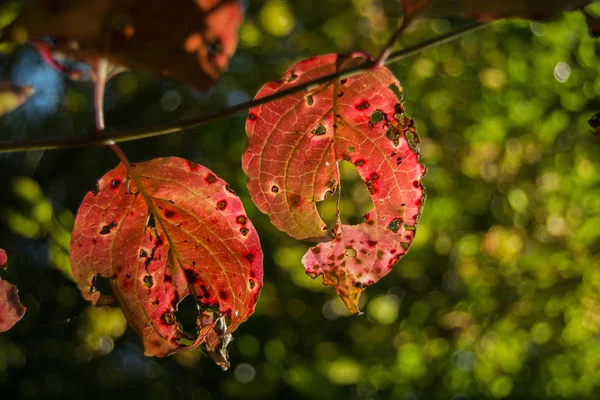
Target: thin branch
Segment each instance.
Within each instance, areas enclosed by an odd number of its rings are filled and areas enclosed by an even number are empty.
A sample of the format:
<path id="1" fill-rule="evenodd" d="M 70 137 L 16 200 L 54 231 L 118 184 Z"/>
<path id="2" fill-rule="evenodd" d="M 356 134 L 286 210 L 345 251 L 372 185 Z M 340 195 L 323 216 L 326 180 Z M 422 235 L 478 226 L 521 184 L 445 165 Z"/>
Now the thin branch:
<path id="1" fill-rule="evenodd" d="M 275 93 L 271 95 L 248 101 L 211 113 L 195 117 L 183 119 L 170 123 L 160 125 L 150 128 L 126 130 L 105 131 L 104 138 L 96 137 L 83 137 L 62 139 L 30 140 L 11 142 L 0 142 L 0 153 L 34 150 L 47 150 L 91 146 L 104 146 L 112 142 L 117 143 L 168 134 L 199 126 L 226 117 L 231 116 L 255 106 L 263 104 L 303 91 L 310 91 L 322 84 L 338 78 L 346 78 L 370 69 L 376 64 L 374 60 L 365 60 L 364 62 L 349 68 L 338 71 L 299 85 Z M 397 62 L 431 48 L 451 41 L 466 34 L 477 31 L 489 25 L 485 23 L 476 23 L 422 42 L 390 54 L 385 63 L 386 65 Z"/>
<path id="2" fill-rule="evenodd" d="M 401 21 L 397 28 L 386 44 L 384 48 L 379 55 L 375 60 L 374 64 L 373 69 L 378 69 L 385 65 L 386 62 L 392 52 L 394 45 L 399 38 L 402 33 L 410 23 L 410 18 L 404 12 L 401 17 Z"/>

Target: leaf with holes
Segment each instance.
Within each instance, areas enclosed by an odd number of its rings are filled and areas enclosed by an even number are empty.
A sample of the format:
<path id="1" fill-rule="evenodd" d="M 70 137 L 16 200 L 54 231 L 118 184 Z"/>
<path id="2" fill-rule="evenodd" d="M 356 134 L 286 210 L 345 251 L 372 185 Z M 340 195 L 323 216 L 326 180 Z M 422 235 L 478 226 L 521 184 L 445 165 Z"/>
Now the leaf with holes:
<path id="1" fill-rule="evenodd" d="M 568 11 L 580 8 L 591 3 L 591 0 L 512 0 L 491 1 L 470 0 L 399 0 L 404 10 L 409 16 L 417 15 L 422 17 L 437 18 L 456 16 L 476 19 L 482 21 L 491 21 L 502 18 L 519 18 L 537 20 L 543 20 L 551 18 L 562 11 Z"/>
<path id="2" fill-rule="evenodd" d="M 0 280 L 0 333 L 8 331 L 24 316 L 26 309 L 20 302 L 17 287 L 1 279 Z M 0 249 L 0 269 L 6 269 L 7 261 L 7 257 L 6 252 L 2 249 Z"/>
<path id="3" fill-rule="evenodd" d="M 13 25 L 14 29 L 25 28 L 32 37 L 49 36 L 55 39 L 56 50 L 69 56 L 91 63 L 99 56 L 107 57 L 115 63 L 134 69 L 146 69 L 191 85 L 201 90 L 209 88 L 227 68 L 238 42 L 238 29 L 244 19 L 240 0 L 200 0 L 190 1 L 142 0 L 98 0 L 92 1 L 70 0 L 42 0 L 26 6 Z M 38 41 L 31 42 L 51 66 L 76 78 L 80 73 L 56 61 L 46 45 Z"/>
<path id="4" fill-rule="evenodd" d="M 121 164 L 100 178 L 97 190 L 87 194 L 77 214 L 71 245 L 71 259 L 73 274 L 84 297 L 96 305 L 108 304 L 117 299 L 123 309 L 129 323 L 142 339 L 146 355 L 163 356 L 204 344 L 212 358 L 223 368 L 228 367 L 226 348 L 231 338 L 231 333 L 252 314 L 262 285 L 262 266 L 263 256 L 258 236 L 239 199 L 226 183 L 205 167 L 180 158 L 172 157 L 152 160 L 134 165 L 135 174 L 142 187 L 138 187 Z M 193 332 L 184 331 L 176 315 L 180 301 L 191 295 L 199 307 Z M 109 280 L 113 294 L 102 292 L 100 285 L 103 278 Z"/>
<path id="5" fill-rule="evenodd" d="M 311 276 L 323 275 L 325 284 L 333 285 L 351 311 L 358 312 L 357 301 L 362 290 L 385 275 L 407 250 L 414 238 L 423 200 L 423 189 L 421 181 L 426 169 L 419 163 L 418 144 L 414 122 L 404 115 L 401 85 L 387 68 L 380 69 L 318 86 L 307 93 L 297 93 L 251 109 L 246 124 L 248 142 L 243 158 L 243 168 L 249 178 L 248 185 L 252 198 L 260 210 L 267 214 L 276 227 L 296 238 L 324 242 L 310 249 L 302 259 L 307 272 Z M 364 222 L 358 225 L 343 225 L 339 223 L 330 231 L 319 214 L 315 204 L 339 188 L 340 178 L 337 163 L 345 159 L 355 165 L 373 200 L 374 208 L 364 215 Z M 315 57 L 292 66 L 281 80 L 267 84 L 256 94 L 259 98 L 364 61 L 364 56 L 356 54 L 348 57 L 329 55 Z"/>

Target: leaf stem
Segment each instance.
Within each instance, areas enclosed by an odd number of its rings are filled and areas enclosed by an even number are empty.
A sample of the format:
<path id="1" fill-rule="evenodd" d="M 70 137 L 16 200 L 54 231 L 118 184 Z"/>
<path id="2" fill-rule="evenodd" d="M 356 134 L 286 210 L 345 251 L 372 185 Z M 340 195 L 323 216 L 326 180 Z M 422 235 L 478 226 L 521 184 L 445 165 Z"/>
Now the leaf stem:
<path id="1" fill-rule="evenodd" d="M 361 72 L 369 70 L 375 66 L 376 61 L 367 60 L 362 63 L 318 78 L 313 80 L 270 95 L 241 103 L 215 112 L 160 125 L 154 127 L 128 130 L 105 131 L 104 137 L 94 136 L 60 139 L 30 140 L 7 142 L 0 142 L 0 153 L 36 150 L 47 150 L 91 146 L 103 146 L 111 144 L 168 134 L 199 126 L 222 118 L 231 116 L 255 106 L 267 103 L 301 91 L 310 91 L 316 86 L 335 79 L 353 76 Z M 431 48 L 451 41 L 466 34 L 477 31 L 489 25 L 488 23 L 475 23 L 419 43 L 401 50 L 390 53 L 385 61 L 386 65 L 397 62 Z"/>

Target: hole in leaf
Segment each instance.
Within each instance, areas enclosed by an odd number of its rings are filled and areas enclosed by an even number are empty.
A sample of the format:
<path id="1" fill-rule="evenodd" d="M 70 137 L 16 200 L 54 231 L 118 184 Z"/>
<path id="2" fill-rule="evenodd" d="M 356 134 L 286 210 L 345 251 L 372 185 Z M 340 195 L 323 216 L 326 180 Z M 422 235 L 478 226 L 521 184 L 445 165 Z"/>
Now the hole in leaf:
<path id="1" fill-rule="evenodd" d="M 144 285 L 148 288 L 151 288 L 153 285 L 153 277 L 150 275 L 146 275 L 143 280 L 144 281 Z"/>
<path id="2" fill-rule="evenodd" d="M 314 103 L 313 95 L 312 97 L 311 95 L 306 98 L 306 99 L 308 106 L 312 106 Z"/>
<path id="3" fill-rule="evenodd" d="M 191 338 L 197 337 L 197 319 L 199 315 L 198 307 L 196 302 L 192 296 L 187 296 L 182 300 L 180 301 L 174 314 L 179 328 L 185 335 Z"/>
<path id="4" fill-rule="evenodd" d="M 114 221 L 110 223 L 102 227 L 102 228 L 99 232 L 99 234 L 103 235 L 108 234 L 112 231 L 110 230 L 118 225 Z"/>
<path id="5" fill-rule="evenodd" d="M 345 251 L 345 256 L 349 258 L 355 258 L 357 254 L 356 250 L 353 248 L 347 248 Z"/>
<path id="6" fill-rule="evenodd" d="M 155 218 L 153 214 L 154 213 L 149 212 L 149 215 L 147 223 L 147 227 L 155 228 L 156 227 Z"/>
<path id="7" fill-rule="evenodd" d="M 323 125 L 319 123 L 317 127 L 314 129 L 312 133 L 316 136 L 320 136 L 325 134 L 326 133 L 326 129 Z"/>
<path id="8" fill-rule="evenodd" d="M 396 218 L 390 222 L 386 227 L 388 229 L 395 233 L 397 233 L 401 226 L 402 222 L 403 221 L 399 218 Z"/>
<path id="9" fill-rule="evenodd" d="M 403 102 L 403 91 L 395 84 L 391 84 L 387 87 L 393 92 L 397 99 L 401 102 Z"/>
<path id="10" fill-rule="evenodd" d="M 376 110 L 371 114 L 370 119 L 370 126 L 372 126 L 384 120 L 385 118 L 385 114 L 380 110 Z"/>
<path id="11" fill-rule="evenodd" d="M 93 278 L 92 285 L 90 288 L 90 295 L 99 291 L 101 294 L 108 295 L 113 295 L 113 289 L 109 279 L 101 276 L 102 275 L 98 274 Z"/>
<path id="12" fill-rule="evenodd" d="M 218 55 L 223 52 L 223 46 L 220 39 L 218 37 L 215 41 L 209 44 L 207 49 L 209 54 L 213 57 L 217 56 Z"/>

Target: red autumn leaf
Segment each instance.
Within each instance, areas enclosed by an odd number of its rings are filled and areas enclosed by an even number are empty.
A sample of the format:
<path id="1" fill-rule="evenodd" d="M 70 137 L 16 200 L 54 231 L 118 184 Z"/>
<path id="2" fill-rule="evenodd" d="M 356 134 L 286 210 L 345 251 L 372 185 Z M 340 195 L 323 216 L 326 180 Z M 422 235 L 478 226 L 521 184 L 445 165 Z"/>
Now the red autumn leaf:
<path id="1" fill-rule="evenodd" d="M 17 287 L 1 279 L 0 280 L 0 333 L 8 331 L 24 316 L 26 309 L 20 302 Z M 4 250 L 0 248 L 0 268 L 6 268 L 7 260 L 7 256 Z"/>
<path id="2" fill-rule="evenodd" d="M 424 17 L 435 18 L 457 16 L 476 19 L 483 21 L 491 21 L 501 18 L 518 18 L 538 20 L 542 20 L 551 18 L 561 11 L 568 11 L 583 7 L 591 2 L 591 0 L 502 0 L 491 1 L 470 0 L 399 0 L 406 14 L 410 16 L 417 14 Z"/>
<path id="3" fill-rule="evenodd" d="M 169 157 L 136 164 L 134 169 L 144 187 L 140 191 L 122 163 L 99 179 L 98 190 L 87 194 L 77 214 L 71 245 L 71 259 L 73 274 L 84 297 L 96 305 L 108 304 L 115 298 L 99 291 L 99 276 L 108 279 L 130 325 L 143 340 L 146 355 L 161 356 L 193 348 L 203 343 L 214 360 L 222 367 L 227 368 L 226 347 L 233 331 L 253 313 L 262 283 L 262 266 L 263 256 L 257 233 L 245 213 L 242 203 L 226 183 L 205 167 L 177 157 Z M 188 295 L 193 296 L 198 306 L 197 331 L 194 335 L 182 331 L 175 314 L 179 303 Z"/>
<path id="4" fill-rule="evenodd" d="M 105 56 L 115 63 L 134 69 L 148 69 L 158 74 L 173 78 L 202 90 L 209 88 L 227 68 L 229 60 L 234 53 L 238 43 L 238 29 L 244 19 L 240 0 L 211 0 L 179 1 L 153 0 L 98 0 L 92 1 L 70 0 L 42 0 L 25 8 L 13 25 L 15 27 L 24 27 L 32 37 L 49 36 L 55 39 L 56 50 L 86 62 L 93 62 L 99 56 Z M 54 68 L 75 76 L 69 68 L 57 62 L 40 42 L 32 41 L 43 57 Z"/>
<path id="5" fill-rule="evenodd" d="M 401 85 L 387 68 L 321 85 L 308 93 L 298 93 L 251 109 L 246 125 L 248 143 L 243 158 L 243 168 L 249 178 L 248 185 L 250 193 L 258 208 L 269 216 L 276 227 L 298 239 L 326 241 L 310 249 L 302 259 L 307 272 L 311 276 L 323 275 L 325 284 L 333 285 L 351 311 L 356 313 L 358 296 L 363 289 L 385 275 L 407 250 L 413 240 L 423 200 L 423 189 L 421 181 L 426 169 L 419 162 L 416 133 L 413 121 L 404 115 Z M 337 162 L 346 159 L 354 164 L 370 193 L 375 207 L 364 216 L 365 222 L 358 225 L 338 225 L 330 232 L 318 213 L 316 202 L 324 200 L 326 195 L 335 191 L 340 183 Z M 312 58 L 292 66 L 281 80 L 267 84 L 256 94 L 259 98 L 319 77 L 365 60 L 359 55 L 344 57 L 331 54 Z"/>

